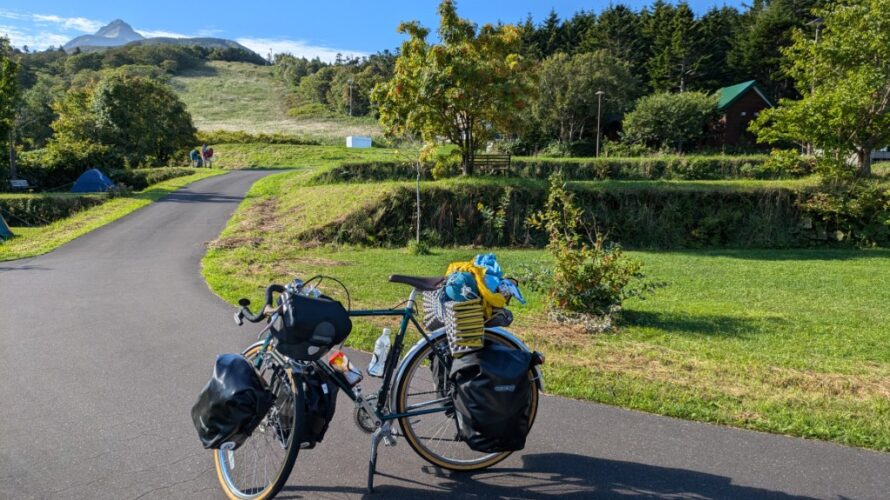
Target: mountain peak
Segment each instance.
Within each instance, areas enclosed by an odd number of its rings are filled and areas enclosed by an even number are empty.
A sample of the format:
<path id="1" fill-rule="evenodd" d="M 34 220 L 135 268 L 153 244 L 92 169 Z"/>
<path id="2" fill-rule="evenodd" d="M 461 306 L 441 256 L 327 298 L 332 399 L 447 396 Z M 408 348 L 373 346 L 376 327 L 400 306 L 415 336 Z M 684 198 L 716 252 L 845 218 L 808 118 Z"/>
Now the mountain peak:
<path id="1" fill-rule="evenodd" d="M 127 42 L 144 39 L 144 37 L 136 32 L 128 23 L 120 19 L 115 19 L 115 20 L 99 29 L 94 35 L 96 36 L 121 40 L 126 43 Z"/>

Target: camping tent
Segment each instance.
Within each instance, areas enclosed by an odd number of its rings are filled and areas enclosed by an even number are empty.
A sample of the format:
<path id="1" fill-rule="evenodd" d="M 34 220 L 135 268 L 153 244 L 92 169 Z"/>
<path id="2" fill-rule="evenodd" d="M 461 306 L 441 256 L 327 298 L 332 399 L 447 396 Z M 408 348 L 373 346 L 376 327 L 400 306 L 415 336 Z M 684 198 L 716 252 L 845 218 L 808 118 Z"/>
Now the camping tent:
<path id="1" fill-rule="evenodd" d="M 98 169 L 90 169 L 83 173 L 77 180 L 72 188 L 71 192 L 78 192 L 82 193 L 87 192 L 104 192 L 114 186 L 114 183 Z"/>
<path id="2" fill-rule="evenodd" d="M 0 213 L 0 242 L 11 238 L 14 236 L 6 222 Z"/>

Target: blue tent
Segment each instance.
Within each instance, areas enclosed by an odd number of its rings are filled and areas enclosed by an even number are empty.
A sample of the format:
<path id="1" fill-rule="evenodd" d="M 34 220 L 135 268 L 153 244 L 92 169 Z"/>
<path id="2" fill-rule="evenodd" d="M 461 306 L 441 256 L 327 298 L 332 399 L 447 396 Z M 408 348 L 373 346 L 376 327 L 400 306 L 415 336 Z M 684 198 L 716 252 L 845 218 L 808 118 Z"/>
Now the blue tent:
<path id="1" fill-rule="evenodd" d="M 90 192 L 104 192 L 114 186 L 114 183 L 105 175 L 97 169 L 90 169 L 83 173 L 77 180 L 72 188 L 71 192 L 77 192 L 81 193 Z"/>
<path id="2" fill-rule="evenodd" d="M 4 240 L 12 238 L 14 236 L 3 217 L 0 213 L 0 243 Z"/>

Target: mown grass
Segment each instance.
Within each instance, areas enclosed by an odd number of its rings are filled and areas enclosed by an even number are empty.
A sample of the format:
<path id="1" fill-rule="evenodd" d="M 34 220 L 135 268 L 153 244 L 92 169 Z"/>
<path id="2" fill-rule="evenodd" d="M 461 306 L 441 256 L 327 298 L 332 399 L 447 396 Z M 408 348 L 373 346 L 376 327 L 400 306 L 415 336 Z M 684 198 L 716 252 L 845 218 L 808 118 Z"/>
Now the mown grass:
<path id="1" fill-rule="evenodd" d="M 348 161 L 395 161 L 401 158 L 395 149 L 381 148 L 355 149 L 345 147 L 345 145 L 329 146 L 250 143 L 252 144 L 221 144 L 213 146 L 216 157 L 214 165 L 223 168 L 249 168 L 253 167 L 272 168 L 300 168 L 311 167 L 315 168 L 336 166 Z"/>
<path id="2" fill-rule="evenodd" d="M 0 261 L 14 260 L 46 253 L 76 238 L 105 225 L 157 200 L 178 189 L 198 180 L 225 173 L 218 170 L 201 170 L 195 174 L 158 183 L 144 190 L 131 195 L 114 198 L 98 206 L 80 212 L 74 215 L 45 226 L 29 228 L 13 227 L 12 230 L 16 237 L 0 244 Z"/>
<path id="3" fill-rule="evenodd" d="M 649 276 L 669 283 L 647 300 L 630 300 L 626 305 L 624 327 L 616 334 L 590 335 L 548 322 L 541 295 L 528 291 L 529 306 L 513 306 L 516 319 L 513 328 L 534 348 L 547 352 L 547 392 L 678 417 L 825 440 L 890 451 L 890 328 L 890 308 L 890 250 L 749 250 L 684 252 L 629 252 L 644 262 Z M 321 273 L 338 277 L 349 286 L 355 307 L 383 307 L 396 305 L 407 296 L 408 287 L 386 283 L 389 273 L 440 275 L 450 261 L 470 259 L 480 248 L 438 249 L 433 256 L 410 256 L 402 250 L 283 246 L 270 253 L 258 248 L 211 249 L 204 261 L 204 273 L 212 289 L 232 303 L 242 295 L 259 301 L 262 285 Z M 505 269 L 511 270 L 548 260 L 545 251 L 494 249 Z M 387 323 L 359 321 L 349 343 L 356 348 L 370 349 L 379 328 Z"/>
<path id="4" fill-rule="evenodd" d="M 549 392 L 672 416 L 826 440 L 890 451 L 890 320 L 890 250 L 725 250 L 688 252 L 629 252 L 644 261 L 649 277 L 669 283 L 646 301 L 629 300 L 620 333 L 592 336 L 549 322 L 541 295 L 529 291 L 530 306 L 516 308 L 515 330 L 536 348 L 548 353 L 547 382 Z M 407 288 L 385 282 L 390 273 L 433 275 L 442 273 L 449 262 L 470 258 L 482 248 L 438 249 L 433 256 L 417 257 L 398 249 L 335 248 L 297 241 L 303 231 L 339 220 L 406 182 L 312 185 L 313 168 L 267 177 L 254 185 L 246 199 L 205 258 L 203 272 L 212 289 L 231 303 L 242 295 L 259 301 L 262 285 L 322 273 L 338 277 L 348 285 L 356 306 L 379 307 L 395 305 L 407 296 Z M 803 187 L 816 179 L 784 181 L 611 181 L 578 183 L 588 189 L 753 189 L 769 186 Z M 514 270 L 550 259 L 543 250 L 495 249 L 505 269 Z M 383 322 L 358 321 L 350 344 L 368 350 Z M 517 182 L 543 185 L 544 181 L 492 179 L 452 179 L 426 185 Z"/>
<path id="5" fill-rule="evenodd" d="M 171 83 L 188 108 L 198 129 L 208 131 L 218 130 L 241 131 L 252 133 L 277 133 L 316 137 L 331 141 L 341 140 L 349 135 L 380 136 L 380 129 L 373 120 L 362 118 L 334 117 L 293 117 L 288 114 L 288 92 L 284 83 L 275 76 L 271 67 L 237 62 L 211 61 L 203 68 L 187 72 L 172 79 Z"/>

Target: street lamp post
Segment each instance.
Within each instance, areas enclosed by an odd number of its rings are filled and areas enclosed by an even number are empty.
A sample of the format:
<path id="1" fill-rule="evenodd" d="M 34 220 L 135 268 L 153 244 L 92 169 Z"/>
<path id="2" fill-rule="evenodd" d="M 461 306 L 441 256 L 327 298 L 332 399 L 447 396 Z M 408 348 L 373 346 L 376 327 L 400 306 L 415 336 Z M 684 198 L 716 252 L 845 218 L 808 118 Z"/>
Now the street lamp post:
<path id="1" fill-rule="evenodd" d="M 349 117 L 353 116 L 353 86 L 354 82 L 353 78 L 348 80 L 349 92 Z"/>
<path id="2" fill-rule="evenodd" d="M 601 110 L 602 96 L 606 93 L 599 89 L 596 93 L 598 100 L 597 126 L 596 151 L 596 156 L 599 157 L 600 155 L 601 128 Z"/>

